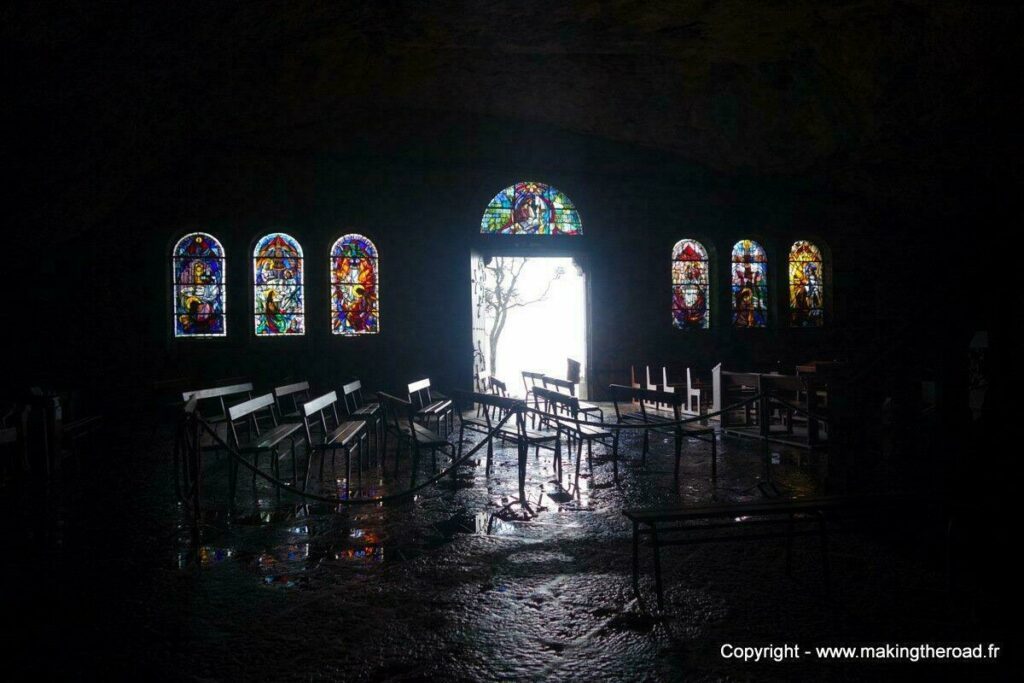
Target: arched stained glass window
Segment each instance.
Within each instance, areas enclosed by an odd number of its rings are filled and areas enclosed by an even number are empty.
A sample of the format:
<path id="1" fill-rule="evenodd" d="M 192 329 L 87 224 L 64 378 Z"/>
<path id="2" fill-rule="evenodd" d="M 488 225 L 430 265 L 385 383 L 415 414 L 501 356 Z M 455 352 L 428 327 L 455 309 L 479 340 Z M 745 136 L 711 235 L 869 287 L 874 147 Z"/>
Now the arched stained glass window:
<path id="1" fill-rule="evenodd" d="M 732 267 L 731 284 L 733 304 L 733 326 L 740 328 L 761 328 L 767 325 L 767 258 L 764 250 L 757 242 L 750 240 L 741 240 L 734 245 L 732 252 Z"/>
<path id="2" fill-rule="evenodd" d="M 257 336 L 298 335 L 304 334 L 304 289 L 303 256 L 301 245 L 292 237 L 284 233 L 270 233 L 259 240 L 253 254 L 254 313 L 255 332 Z"/>
<path id="3" fill-rule="evenodd" d="M 817 246 L 808 241 L 802 240 L 793 243 L 789 255 L 789 295 L 790 325 L 796 327 L 819 327 L 824 325 L 824 292 L 823 261 L 821 253 Z"/>
<path id="4" fill-rule="evenodd" d="M 520 182 L 503 190 L 491 200 L 484 213 L 481 224 L 481 233 L 527 235 L 582 235 L 582 227 L 579 215 L 571 200 L 564 194 L 553 187 L 540 182 Z"/>
<path id="5" fill-rule="evenodd" d="M 206 233 L 196 232 L 183 236 L 172 249 L 172 289 L 175 337 L 220 337 L 226 335 L 225 255 L 222 246 L 217 239 Z"/>
<path id="6" fill-rule="evenodd" d="M 672 256 L 672 311 L 673 325 L 679 329 L 709 329 L 709 264 L 707 252 L 701 243 L 691 239 L 682 239 L 674 245 Z"/>
<path id="7" fill-rule="evenodd" d="M 337 240 L 331 249 L 331 309 L 332 333 L 349 336 L 379 333 L 379 288 L 378 253 L 374 244 L 367 238 L 358 234 L 347 234 Z"/>

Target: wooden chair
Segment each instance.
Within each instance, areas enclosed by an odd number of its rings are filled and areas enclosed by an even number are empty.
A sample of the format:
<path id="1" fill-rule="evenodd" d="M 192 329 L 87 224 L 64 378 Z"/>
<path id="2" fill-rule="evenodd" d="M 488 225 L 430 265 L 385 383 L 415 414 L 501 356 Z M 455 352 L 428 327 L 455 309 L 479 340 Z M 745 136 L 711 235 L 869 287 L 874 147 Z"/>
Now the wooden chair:
<path id="1" fill-rule="evenodd" d="M 228 400 L 237 401 L 243 401 L 253 398 L 253 384 L 248 382 L 219 387 L 182 392 L 182 401 L 186 403 L 194 397 L 197 402 L 196 409 L 202 413 L 205 420 L 212 428 L 219 438 L 225 442 L 229 440 L 228 427 L 228 411 L 227 404 Z M 200 451 L 219 451 L 222 447 L 208 434 L 204 433 L 201 437 L 199 447 Z M 216 407 L 204 409 L 204 405 Z"/>
<path id="2" fill-rule="evenodd" d="M 344 385 L 342 389 L 343 395 L 343 403 L 347 416 L 352 420 L 361 420 L 365 422 L 374 442 L 374 450 L 380 455 L 381 439 L 384 425 L 379 404 L 375 402 L 364 402 L 361 381 L 355 380 Z"/>
<path id="3" fill-rule="evenodd" d="M 649 448 L 649 435 L 652 430 L 673 435 L 675 461 L 674 476 L 678 485 L 682 444 L 683 438 L 694 438 L 711 443 L 711 460 L 712 478 L 716 477 L 717 443 L 714 429 L 696 422 L 680 425 L 670 425 L 685 418 L 682 410 L 683 396 L 673 392 L 658 391 L 613 384 L 609 387 L 618 423 L 637 422 L 650 426 L 644 429 L 641 464 L 645 464 Z M 618 445 L 620 438 L 620 431 L 616 431 L 613 443 L 613 464 L 616 477 L 617 473 Z M 672 411 L 667 414 L 661 411 L 651 411 L 646 407 L 651 404 L 658 405 L 668 405 Z M 639 411 L 624 410 L 625 405 L 632 406 L 639 403 Z"/>
<path id="4" fill-rule="evenodd" d="M 383 392 L 377 392 L 378 400 L 382 410 L 382 418 L 385 424 L 385 445 L 387 432 L 393 432 L 397 439 L 395 459 L 395 475 L 397 476 L 401 450 L 403 442 L 408 443 L 412 454 L 412 486 L 415 486 L 416 475 L 421 449 L 430 449 L 435 472 L 437 467 L 436 454 L 438 450 L 445 451 L 455 461 L 455 447 L 445 439 L 429 428 L 416 422 L 415 417 L 417 412 L 412 402 L 394 396 Z"/>
<path id="5" fill-rule="evenodd" d="M 692 379 L 691 369 L 687 366 L 686 371 L 686 392 L 685 411 L 695 414 L 700 414 L 702 409 L 701 400 L 701 390 L 696 387 Z"/>
<path id="6" fill-rule="evenodd" d="M 204 418 L 208 423 L 225 422 L 228 418 L 227 402 L 229 397 L 234 400 L 245 400 L 253 398 L 253 385 L 250 381 L 226 386 L 182 392 L 182 401 L 187 402 L 194 397 L 199 403 L 198 408 L 203 411 Z M 203 410 L 202 402 L 212 401 L 218 405 L 220 413 Z"/>
<path id="7" fill-rule="evenodd" d="M 576 383 L 569 380 L 565 380 L 544 375 L 542 378 L 544 388 L 550 390 L 554 390 L 559 393 L 575 397 L 576 393 Z M 595 404 L 578 401 L 577 404 L 578 410 L 587 418 L 592 415 L 598 415 L 598 422 L 603 422 L 604 418 L 602 409 Z"/>
<path id="8" fill-rule="evenodd" d="M 487 439 L 487 453 L 486 472 L 490 473 L 493 454 L 493 436 L 516 443 L 518 459 L 519 504 L 532 513 L 528 504 L 525 487 L 527 466 L 526 459 L 531 446 L 536 447 L 538 455 L 540 447 L 553 448 L 556 469 L 561 479 L 561 457 L 560 442 L 557 432 L 539 432 L 526 427 L 524 400 L 500 395 L 454 391 L 453 395 L 460 418 L 459 445 L 457 459 L 461 457 L 464 434 L 467 429 L 485 434 Z M 484 406 L 483 418 L 464 418 L 465 411 L 474 404 Z M 495 435 L 491 433 L 508 413 L 514 413 Z"/>
<path id="9" fill-rule="evenodd" d="M 583 443 L 587 443 L 588 463 L 592 469 L 592 448 L 594 440 L 603 442 L 613 437 L 612 433 L 596 425 L 587 423 L 580 419 L 582 412 L 578 398 L 545 388 L 538 387 L 533 390 L 538 398 L 548 406 L 548 420 L 555 425 L 559 435 L 563 433 L 568 437 L 570 450 L 574 440 L 577 448 L 576 475 L 577 492 Z"/>
<path id="10" fill-rule="evenodd" d="M 295 422 L 278 423 L 274 408 L 276 404 L 273 394 L 268 393 L 228 408 L 228 424 L 230 429 L 231 443 L 240 455 L 251 453 L 253 458 L 253 467 L 258 470 L 260 453 L 267 452 L 271 455 L 271 465 L 274 476 L 279 476 L 278 462 L 280 457 L 277 449 L 282 442 L 289 439 L 293 466 L 292 477 L 293 485 L 297 485 L 297 464 L 294 435 L 301 427 L 301 423 Z M 237 476 L 238 463 L 232 461 L 230 469 L 230 500 L 233 505 Z M 265 432 L 259 425 L 259 414 L 265 410 L 274 426 Z M 256 474 L 254 470 L 252 479 L 255 486 Z M 240 430 L 244 430 L 244 438 L 239 435 Z"/>
<path id="11" fill-rule="evenodd" d="M 524 398 L 528 404 L 532 401 L 534 410 L 546 410 L 546 407 L 541 406 L 537 398 L 533 393 L 534 388 L 543 386 L 544 373 L 528 371 L 521 371 L 524 387 Z M 537 421 L 536 414 L 531 414 L 531 425 L 536 427 Z"/>
<path id="12" fill-rule="evenodd" d="M 300 382 L 276 387 L 273 392 L 277 404 L 278 414 L 282 419 L 291 418 L 302 419 L 301 405 L 311 399 L 310 385 L 308 381 Z"/>
<path id="13" fill-rule="evenodd" d="M 309 455 L 307 462 L 304 487 L 308 485 L 309 475 L 314 454 L 320 454 L 319 479 L 323 481 L 323 469 L 326 452 L 331 451 L 333 469 L 338 448 L 344 450 L 345 455 L 346 473 L 345 488 L 347 494 L 350 488 L 351 472 L 351 453 L 354 448 L 359 448 L 358 473 L 361 480 L 361 457 L 367 431 L 365 422 L 360 420 L 341 420 L 338 415 L 336 392 L 332 391 L 302 405 L 304 434 Z"/>
<path id="14" fill-rule="evenodd" d="M 415 418 L 423 420 L 425 427 L 430 428 L 430 419 L 437 419 L 437 430 L 440 434 L 442 421 L 450 432 L 453 428 L 452 402 L 438 392 L 432 392 L 429 377 L 408 384 L 408 400 L 415 408 Z"/>

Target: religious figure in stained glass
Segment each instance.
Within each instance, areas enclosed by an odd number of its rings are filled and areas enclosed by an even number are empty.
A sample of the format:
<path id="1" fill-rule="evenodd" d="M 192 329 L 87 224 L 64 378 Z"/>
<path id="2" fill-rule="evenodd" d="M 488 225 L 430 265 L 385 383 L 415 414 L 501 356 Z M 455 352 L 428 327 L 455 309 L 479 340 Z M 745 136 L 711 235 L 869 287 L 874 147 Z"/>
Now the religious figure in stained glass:
<path id="1" fill-rule="evenodd" d="M 741 240 L 734 245 L 732 252 L 732 266 L 731 287 L 733 303 L 733 326 L 740 328 L 761 328 L 767 325 L 767 258 L 764 250 L 757 242 L 750 240 Z"/>
<path id="2" fill-rule="evenodd" d="M 672 313 L 673 325 L 679 329 L 709 329 L 709 264 L 707 252 L 701 243 L 691 239 L 682 239 L 673 247 L 672 262 Z"/>
<path id="3" fill-rule="evenodd" d="M 481 224 L 481 233 L 525 235 L 582 235 L 582 227 L 579 215 L 571 200 L 564 194 L 553 187 L 540 182 L 520 182 L 501 191 L 489 204 L 484 212 Z"/>
<path id="4" fill-rule="evenodd" d="M 331 249 L 331 309 L 332 333 L 349 336 L 379 333 L 379 288 L 378 253 L 374 244 L 367 238 L 358 234 L 348 234 L 337 240 Z"/>
<path id="5" fill-rule="evenodd" d="M 172 249 L 174 332 L 176 337 L 221 337 L 226 335 L 225 259 L 222 244 L 209 234 L 197 232 L 182 237 Z"/>
<path id="6" fill-rule="evenodd" d="M 272 233 L 258 240 L 253 256 L 255 333 L 259 336 L 298 335 L 304 334 L 304 295 L 303 258 L 301 246 L 293 237 L 283 233 Z"/>
<path id="7" fill-rule="evenodd" d="M 824 298 L 823 260 L 819 248 L 809 241 L 801 240 L 795 242 L 791 247 L 789 257 L 789 294 L 790 325 L 796 327 L 819 327 L 824 325 Z"/>

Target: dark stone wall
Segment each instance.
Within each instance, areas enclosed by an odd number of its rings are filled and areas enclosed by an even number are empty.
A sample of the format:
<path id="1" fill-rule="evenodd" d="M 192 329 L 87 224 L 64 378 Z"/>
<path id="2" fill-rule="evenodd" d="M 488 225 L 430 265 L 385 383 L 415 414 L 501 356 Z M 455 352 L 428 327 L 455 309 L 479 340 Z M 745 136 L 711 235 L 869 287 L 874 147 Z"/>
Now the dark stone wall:
<path id="1" fill-rule="evenodd" d="M 592 390 L 628 378 L 630 364 L 648 363 L 707 368 L 720 361 L 735 369 L 785 369 L 802 360 L 838 358 L 861 361 L 869 347 L 881 343 L 892 320 L 908 325 L 886 294 L 899 285 L 899 271 L 888 271 L 886 255 L 899 254 L 904 240 L 881 211 L 804 182 L 721 174 L 655 150 L 568 133 L 553 128 L 478 117 L 438 117 L 404 110 L 339 130 L 321 128 L 308 145 L 262 143 L 258 145 L 189 148 L 154 172 L 100 226 L 65 243 L 42 260 L 41 309 L 59 315 L 41 315 L 18 369 L 22 382 L 145 393 L 155 381 L 188 377 L 203 385 L 228 377 L 249 377 L 265 387 L 289 378 L 309 378 L 322 388 L 334 388 L 350 377 L 361 377 L 370 387 L 400 391 L 408 380 L 429 374 L 442 389 L 471 383 L 469 270 L 471 249 L 541 254 L 554 245 L 564 245 L 586 265 L 590 289 Z M 175 340 L 171 334 L 169 252 L 175 240 L 192 229 L 210 232 L 223 242 L 227 255 L 229 338 L 222 340 Z M 251 323 L 250 256 L 255 239 L 271 230 L 283 230 L 297 237 L 306 252 L 307 335 L 295 339 L 255 339 Z M 364 232 L 380 249 L 382 333 L 373 337 L 337 338 L 328 329 L 327 253 L 334 239 L 348 231 Z M 479 236 L 480 214 L 494 193 L 520 179 L 542 179 L 567 193 L 580 208 L 585 236 L 573 241 Z M 673 329 L 669 316 L 670 251 L 682 237 L 698 237 L 712 252 L 714 289 L 711 330 L 686 332 Z M 758 238 L 770 255 L 770 325 L 764 330 L 733 330 L 729 324 L 728 263 L 732 244 L 741 237 Z M 825 249 L 830 321 L 824 330 L 789 329 L 786 324 L 786 252 L 791 241 L 810 237 Z"/>

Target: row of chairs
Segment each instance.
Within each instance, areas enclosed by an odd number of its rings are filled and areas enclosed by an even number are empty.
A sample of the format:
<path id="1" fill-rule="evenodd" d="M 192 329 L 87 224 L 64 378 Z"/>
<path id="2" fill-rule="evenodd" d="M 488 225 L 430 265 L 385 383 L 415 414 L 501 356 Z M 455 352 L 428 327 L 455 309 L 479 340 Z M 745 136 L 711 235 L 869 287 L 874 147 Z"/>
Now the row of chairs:
<path id="1" fill-rule="evenodd" d="M 252 455 L 254 469 L 258 468 L 261 454 L 269 454 L 273 473 L 279 477 L 280 450 L 287 446 L 292 458 L 292 485 L 298 486 L 299 472 L 297 443 L 304 440 L 307 456 L 302 488 L 307 487 L 314 455 L 319 455 L 321 480 L 326 456 L 330 451 L 333 467 L 338 449 L 345 455 L 346 487 L 351 480 L 352 455 L 356 453 L 357 474 L 361 479 L 363 455 L 373 449 L 381 459 L 386 452 L 388 434 L 394 434 L 398 441 L 395 464 L 396 473 L 403 443 L 411 443 L 412 449 L 429 448 L 435 454 L 449 445 L 446 439 L 430 428 L 431 421 L 450 432 L 453 428 L 452 401 L 431 390 L 429 378 L 408 384 L 409 398 L 405 400 L 385 393 L 378 393 L 376 402 L 364 400 L 362 383 L 358 379 L 342 386 L 340 402 L 337 392 L 331 391 L 314 397 L 308 382 L 303 381 L 280 386 L 263 395 L 253 396 L 253 385 L 249 382 L 183 393 L 182 399 L 193 408 L 198 401 L 213 402 L 217 406 L 207 418 L 220 440 L 228 443 L 244 456 Z M 219 449 L 218 440 L 208 434 L 202 436 L 199 446 L 202 451 Z M 229 473 L 231 497 L 233 501 L 237 478 L 237 463 L 232 463 Z"/>

